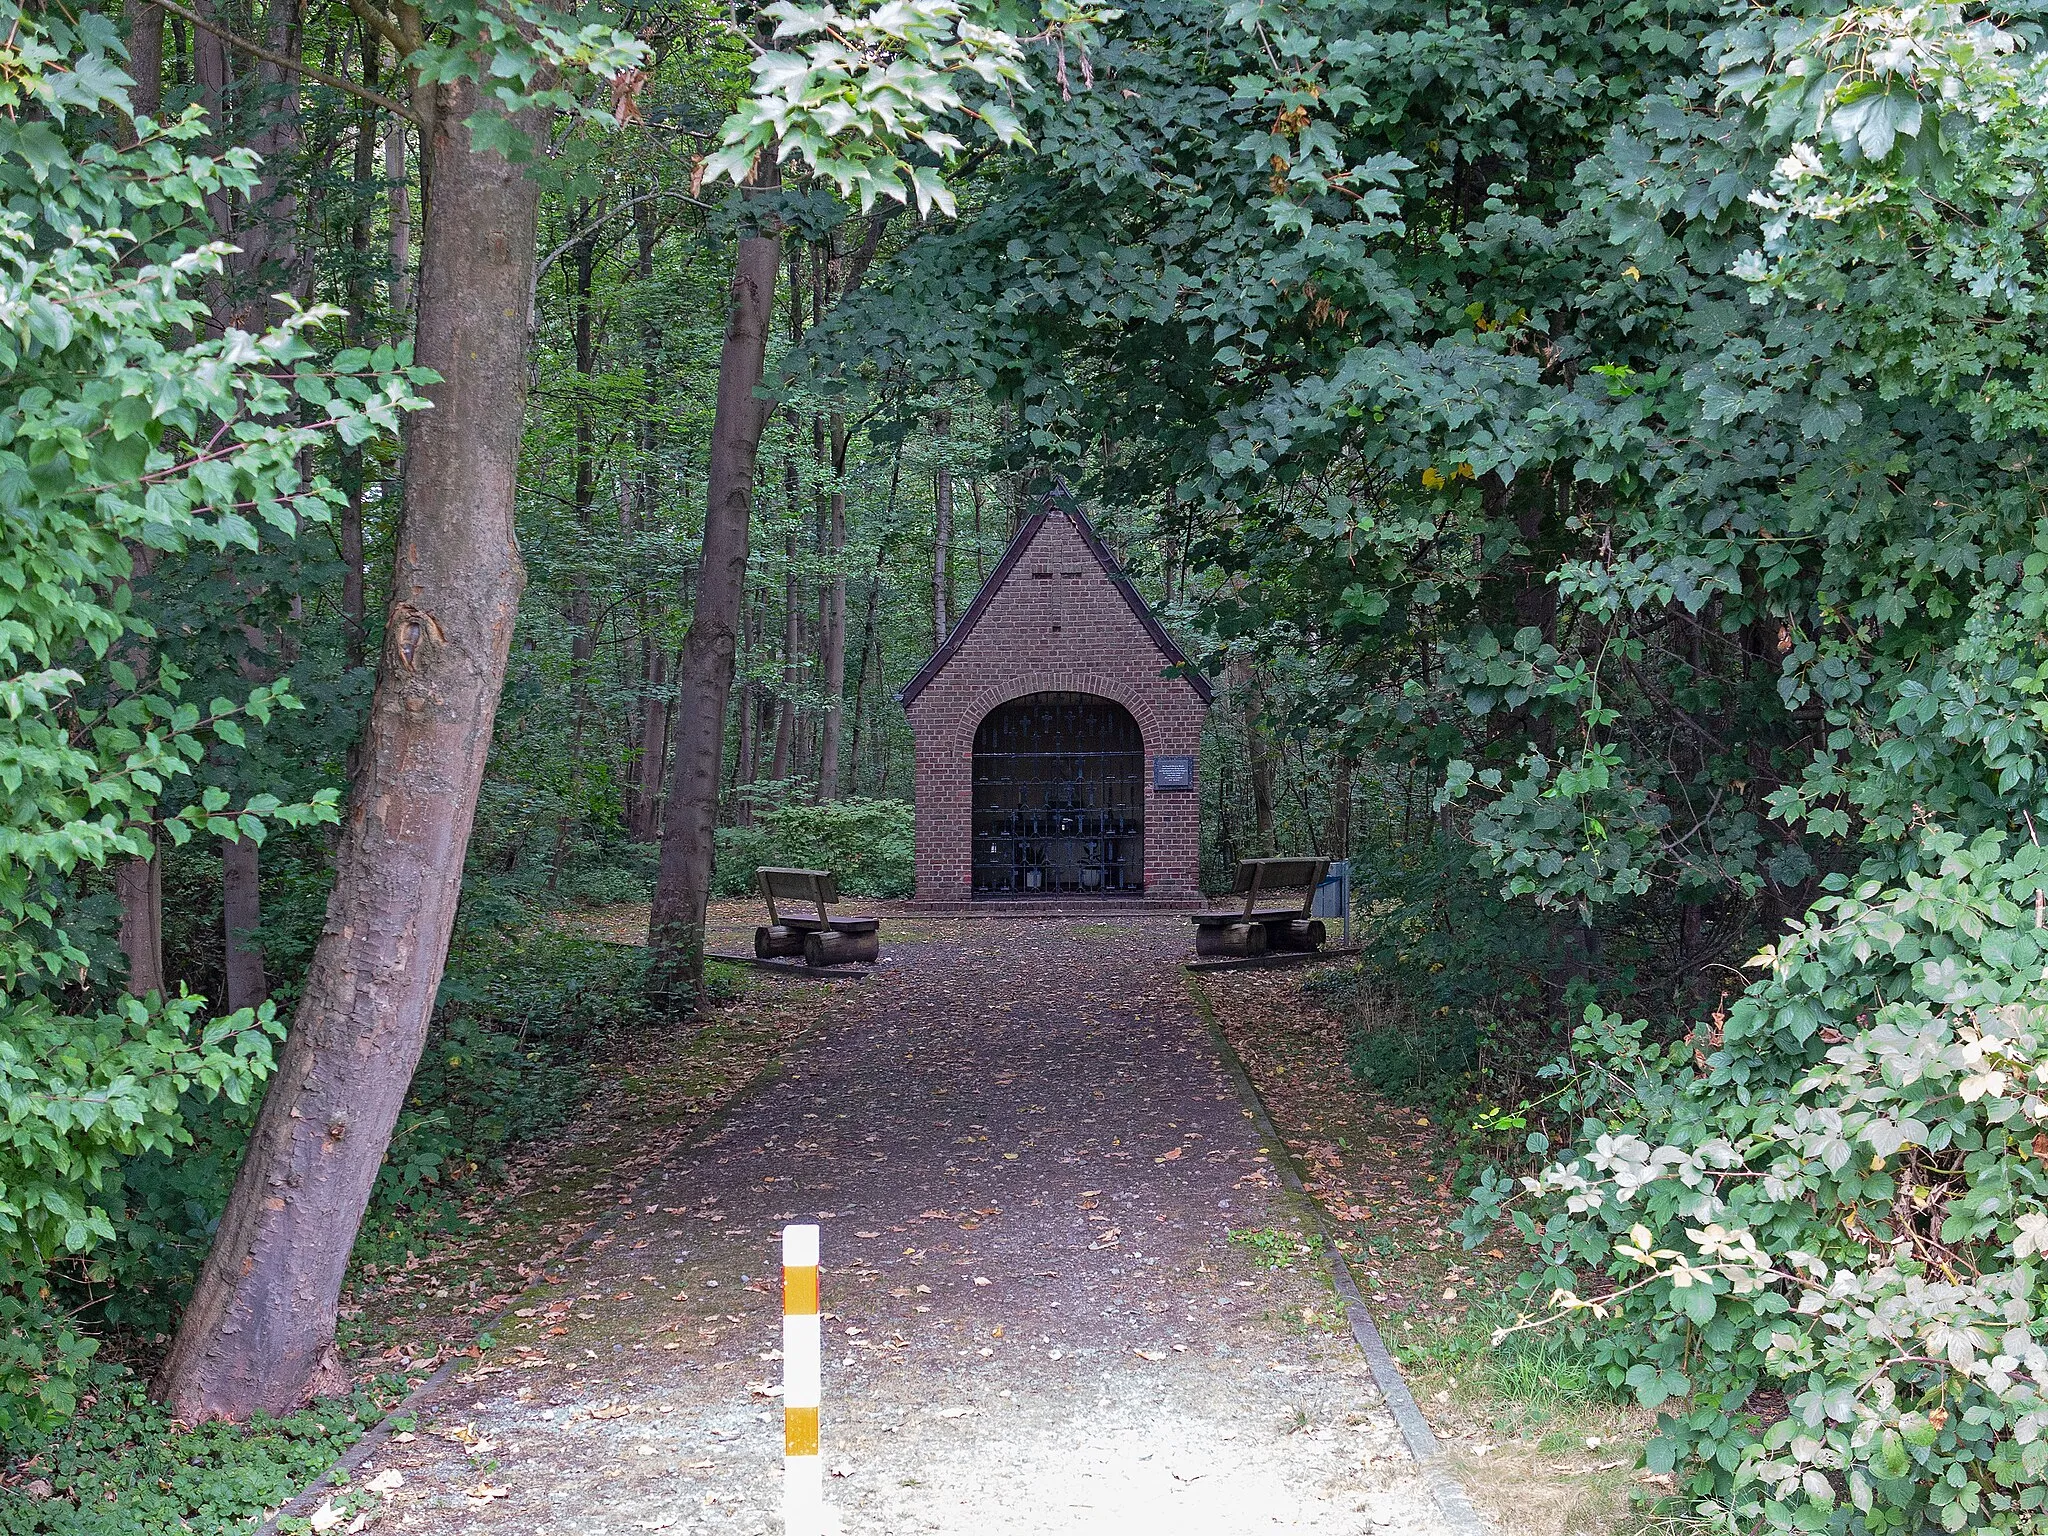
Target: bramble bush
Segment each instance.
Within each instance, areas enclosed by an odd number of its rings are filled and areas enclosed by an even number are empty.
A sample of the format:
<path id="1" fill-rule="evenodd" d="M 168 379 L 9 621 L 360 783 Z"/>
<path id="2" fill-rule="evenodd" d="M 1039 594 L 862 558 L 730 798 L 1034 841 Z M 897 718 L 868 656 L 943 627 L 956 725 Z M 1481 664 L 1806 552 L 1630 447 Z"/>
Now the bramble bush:
<path id="1" fill-rule="evenodd" d="M 1663 1413 L 1647 1456 L 1654 1471 L 1683 1470 L 1687 1487 L 1726 1527 L 1840 1531 L 2029 1530 L 2048 1498 L 2048 1295 L 2041 1258 L 2048 1245 L 2048 935 L 2042 916 L 2048 859 L 2037 844 L 1932 832 L 1923 837 L 1924 868 L 1892 882 L 1844 882 L 1757 963 L 1768 975 L 1688 1040 L 1651 1044 L 1644 1024 L 1591 1008 L 1575 1042 L 1574 1106 L 1587 1113 L 1584 1138 L 1569 1154 L 1521 1181 L 1488 1174 L 1461 1226 L 1475 1241 L 1506 1212 L 1547 1261 L 1528 1288 L 1578 1325 L 1596 1324 L 1596 1354 L 1610 1381 Z M 1765 1427 L 1755 1405 L 1766 1388 L 1784 1393 L 1788 1415 Z"/>
<path id="2" fill-rule="evenodd" d="M 2034 474 L 2048 346 L 2039 326 L 2048 206 L 2048 64 L 2031 21 L 2009 30 L 1955 7 L 1910 5 L 1816 14 L 1744 13 L 1704 44 L 1710 77 L 1649 116 L 1643 139 L 1617 148 L 1616 211 L 1643 272 L 1669 268 L 1690 198 L 1713 177 L 1748 193 L 1731 270 L 1778 328 L 1673 390 L 1614 374 L 1615 389 L 1670 435 L 1732 419 L 1740 369 L 1785 368 L 1805 438 L 1841 452 L 1840 474 L 1792 477 L 1709 528 L 1639 526 L 1604 559 L 1564 570 L 1571 598 L 1619 614 L 1699 591 L 1703 572 L 1728 592 L 1759 587 L 1781 603 L 1779 694 L 1807 731 L 1804 769 L 1767 798 L 1774 821 L 1860 862 L 1821 877 L 1822 897 L 1752 964 L 1761 976 L 1684 1037 L 1592 1007 L 1559 1074 L 1580 1131 L 1536 1173 L 1485 1176 L 1462 1228 L 1474 1242 L 1506 1213 L 1543 1258 L 1526 1291 L 1540 1306 L 1505 1330 L 1564 1325 L 1589 1337 L 1609 1381 L 1661 1412 L 1649 1463 L 1675 1472 L 1710 1528 L 1870 1535 L 2040 1530 L 2048 1497 L 2048 866 L 2040 843 L 2048 778 L 2048 522 Z M 1602 828 L 1627 814 L 1596 674 L 1572 679 L 1587 727 L 1577 748 L 1527 756 L 1522 785 L 1482 773 L 1455 781 L 1446 795 L 1495 794 L 1473 826 L 1517 895 L 1597 902 L 1614 876 Z"/>

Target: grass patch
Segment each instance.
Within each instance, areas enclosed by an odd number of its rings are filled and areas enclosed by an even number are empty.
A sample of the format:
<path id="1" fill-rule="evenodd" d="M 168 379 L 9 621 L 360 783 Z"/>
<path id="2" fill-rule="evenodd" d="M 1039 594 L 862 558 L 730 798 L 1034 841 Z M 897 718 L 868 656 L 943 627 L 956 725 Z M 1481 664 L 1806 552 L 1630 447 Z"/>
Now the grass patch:
<path id="1" fill-rule="evenodd" d="M 1308 1255 L 1312 1250 L 1293 1235 L 1275 1228 L 1253 1229 L 1233 1229 L 1227 1238 L 1231 1244 L 1247 1252 L 1255 1262 L 1267 1269 L 1287 1268 L 1299 1257 Z"/>
<path id="2" fill-rule="evenodd" d="M 1591 1350 L 1554 1331 L 1528 1331 L 1512 1334 L 1496 1347 L 1491 1341 L 1494 1329 L 1516 1320 L 1511 1308 L 1476 1305 L 1459 1322 L 1402 1320 L 1389 1330 L 1389 1343 L 1405 1370 L 1422 1377 L 1441 1379 L 1464 1395 L 1496 1410 L 1497 1426 L 1530 1433 L 1548 1424 L 1572 1420 L 1586 1411 L 1618 1408 L 1632 1401 L 1629 1393 L 1609 1387 L 1594 1368 Z"/>

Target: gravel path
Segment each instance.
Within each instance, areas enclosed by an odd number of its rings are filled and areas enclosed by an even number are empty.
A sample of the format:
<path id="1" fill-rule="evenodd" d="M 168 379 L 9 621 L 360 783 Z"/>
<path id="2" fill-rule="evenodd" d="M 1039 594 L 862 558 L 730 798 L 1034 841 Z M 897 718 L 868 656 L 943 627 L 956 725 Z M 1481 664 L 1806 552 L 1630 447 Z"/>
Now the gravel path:
<path id="1" fill-rule="evenodd" d="M 1187 997 L 1184 918 L 1051 923 L 994 920 L 906 928 L 898 941 L 874 981 L 825 994 L 822 1025 L 784 1056 L 784 1073 L 734 1110 L 721 1127 L 653 1171 L 584 1255 L 549 1272 L 476 1374 L 448 1383 L 404 1443 L 386 1444 L 357 1475 L 357 1486 L 404 1478 L 372 1515 L 370 1530 L 527 1533 L 776 1532 L 780 1472 L 778 1231 L 784 1220 L 818 1220 L 824 1231 L 826 1494 L 850 1534 L 1004 1536 L 1382 1532 L 1434 1536 L 1444 1529 L 1348 1334 L 1294 1198 L 1284 1193 Z"/>

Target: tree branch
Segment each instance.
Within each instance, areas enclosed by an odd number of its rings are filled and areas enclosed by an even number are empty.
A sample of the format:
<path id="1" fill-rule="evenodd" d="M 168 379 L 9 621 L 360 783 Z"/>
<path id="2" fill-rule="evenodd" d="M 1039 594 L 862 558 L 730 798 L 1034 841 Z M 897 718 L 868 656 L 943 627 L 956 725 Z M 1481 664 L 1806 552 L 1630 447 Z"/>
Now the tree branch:
<path id="1" fill-rule="evenodd" d="M 533 283 L 533 294 L 537 297 L 540 282 L 552 265 L 569 251 L 629 209 L 639 204 L 664 198 L 674 198 L 708 210 L 715 205 L 676 190 L 657 188 L 651 191 L 635 195 L 611 207 L 549 251 L 536 265 Z"/>
<path id="2" fill-rule="evenodd" d="M 358 84 L 310 67 L 299 61 L 243 38 L 215 22 L 172 0 L 151 0 L 159 7 L 218 37 L 231 47 L 377 106 L 417 125 L 420 120 L 411 110 L 392 99 Z"/>
<path id="3" fill-rule="evenodd" d="M 400 63 L 412 52 L 396 22 L 378 6 L 367 0 L 346 0 L 349 10 L 394 47 L 397 52 Z"/>

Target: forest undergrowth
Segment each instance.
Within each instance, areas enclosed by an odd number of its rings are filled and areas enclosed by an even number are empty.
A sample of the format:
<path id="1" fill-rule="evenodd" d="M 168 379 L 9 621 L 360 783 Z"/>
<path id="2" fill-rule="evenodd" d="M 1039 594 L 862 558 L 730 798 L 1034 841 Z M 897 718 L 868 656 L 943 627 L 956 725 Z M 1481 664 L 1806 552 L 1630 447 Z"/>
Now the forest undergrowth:
<path id="1" fill-rule="evenodd" d="M 746 990 L 739 975 L 715 966 L 716 1000 L 698 1029 L 682 1037 L 632 1015 L 633 983 L 643 951 L 544 923 L 511 940 L 495 928 L 460 941 L 403 1126 L 351 1259 L 337 1336 L 355 1389 L 279 1419 L 263 1414 L 245 1424 L 184 1425 L 146 1395 L 147 1381 L 167 1339 L 163 1329 L 204 1246 L 191 1236 L 134 1221 L 123 1233 L 136 1258 L 124 1284 L 79 1300 L 101 1344 L 71 1421 L 14 1456 L 0 1474 L 0 1531 L 7 1536 L 157 1536 L 174 1531 L 227 1532 L 291 1500 L 438 1368 L 489 1348 L 492 1324 L 536 1276 L 573 1253 L 593 1224 L 631 1194 L 637 1177 L 771 1067 L 781 1048 L 816 1018 L 816 999 L 801 989 Z M 130 1166 L 131 1210 L 204 1219 L 225 1191 L 195 1184 L 194 1170 L 220 1166 L 202 1157 L 180 1160 L 178 1202 L 162 1191 L 169 1170 Z M 303 1515 L 282 1523 L 286 1532 L 316 1530 Z M 239 1128 L 223 1124 L 212 1134 L 228 1143 Z"/>

